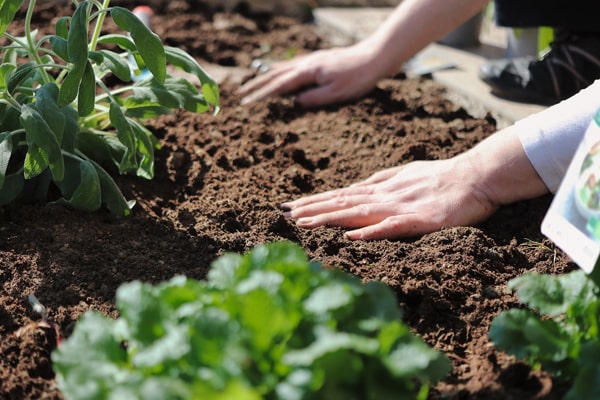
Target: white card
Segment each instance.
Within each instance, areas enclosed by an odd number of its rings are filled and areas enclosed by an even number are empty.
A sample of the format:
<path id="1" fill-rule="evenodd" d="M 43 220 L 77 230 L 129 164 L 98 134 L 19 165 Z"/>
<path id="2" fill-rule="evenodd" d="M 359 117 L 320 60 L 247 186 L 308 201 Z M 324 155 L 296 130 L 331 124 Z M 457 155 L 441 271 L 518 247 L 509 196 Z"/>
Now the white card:
<path id="1" fill-rule="evenodd" d="M 576 152 L 574 157 L 542 223 L 541 232 L 548 237 L 588 274 L 592 273 L 599 263 L 600 249 L 600 110 L 587 130 L 583 139 Z M 600 273 L 599 266 L 595 272 Z"/>

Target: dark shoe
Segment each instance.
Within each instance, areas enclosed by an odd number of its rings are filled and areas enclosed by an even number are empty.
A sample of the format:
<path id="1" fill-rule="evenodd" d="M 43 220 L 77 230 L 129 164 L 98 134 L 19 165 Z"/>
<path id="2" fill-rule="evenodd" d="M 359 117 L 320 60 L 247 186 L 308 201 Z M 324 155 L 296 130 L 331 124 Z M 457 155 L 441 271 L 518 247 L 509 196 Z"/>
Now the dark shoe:
<path id="1" fill-rule="evenodd" d="M 556 35 L 555 41 L 551 45 L 549 52 L 540 60 L 521 58 L 494 60 L 488 61 L 480 67 L 479 75 L 482 80 L 490 85 L 494 94 L 512 100 L 545 104 L 554 104 L 571 96 L 600 78 L 600 34 L 576 34 L 563 32 Z"/>

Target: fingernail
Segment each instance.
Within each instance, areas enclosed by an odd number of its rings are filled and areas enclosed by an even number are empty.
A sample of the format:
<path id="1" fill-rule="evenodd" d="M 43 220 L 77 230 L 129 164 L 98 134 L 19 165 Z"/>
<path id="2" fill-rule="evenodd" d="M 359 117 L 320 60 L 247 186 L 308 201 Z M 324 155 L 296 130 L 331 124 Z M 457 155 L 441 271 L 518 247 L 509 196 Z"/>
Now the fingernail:
<path id="1" fill-rule="evenodd" d="M 300 227 L 306 227 L 311 225 L 313 220 L 311 219 L 313 218 L 301 218 L 296 221 L 296 225 Z"/>
<path id="2" fill-rule="evenodd" d="M 281 203 L 283 204 L 280 204 L 279 208 L 283 211 L 291 211 L 291 207 L 286 203 Z"/>
<path id="3" fill-rule="evenodd" d="M 361 232 L 356 230 L 351 230 L 353 231 L 348 231 L 344 233 L 344 237 L 350 240 L 358 240 L 362 239 L 362 234 Z"/>
<path id="4" fill-rule="evenodd" d="M 283 217 L 286 219 L 290 219 L 291 217 L 291 213 L 290 211 L 287 211 L 283 212 Z"/>

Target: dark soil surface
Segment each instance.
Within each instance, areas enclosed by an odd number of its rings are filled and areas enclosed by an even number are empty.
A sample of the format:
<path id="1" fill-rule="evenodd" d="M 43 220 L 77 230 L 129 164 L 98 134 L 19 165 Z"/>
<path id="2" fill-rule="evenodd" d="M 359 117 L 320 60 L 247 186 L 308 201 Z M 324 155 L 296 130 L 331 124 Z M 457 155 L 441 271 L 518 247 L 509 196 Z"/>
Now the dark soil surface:
<path id="1" fill-rule="evenodd" d="M 453 373 L 431 391 L 430 399 L 559 399 L 567 387 L 541 371 L 535 371 L 494 349 L 487 335 L 491 320 L 501 311 L 518 305 L 515 296 L 506 289 L 506 281 L 527 271 L 562 273 L 575 267 L 541 235 L 540 224 L 551 198 L 519 203 L 499 210 L 490 220 L 479 226 L 450 228 L 408 240 L 363 242 L 346 240 L 340 228 L 299 229 L 283 218 L 278 203 L 315 192 L 345 186 L 382 169 L 414 160 L 448 158 L 469 148 L 496 130 L 493 118 L 477 119 L 445 98 L 444 89 L 432 81 L 400 78 L 383 81 L 372 93 L 356 103 L 314 110 L 296 108 L 291 98 L 278 98 L 243 107 L 232 93 L 237 84 L 225 80 L 221 85 L 223 110 L 217 116 L 179 112 L 149 123 L 163 147 L 157 152 L 156 177 L 150 181 L 125 176 L 115 178 L 128 199 L 138 200 L 131 217 L 115 219 L 105 211 L 89 214 L 45 204 L 7 206 L 0 214 L 0 399 L 60 399 L 49 358 L 56 342 L 52 331 L 35 326 L 37 319 L 26 299 L 33 292 L 50 311 L 50 316 L 67 335 L 79 317 L 90 308 L 115 317 L 114 296 L 119 284 L 136 279 L 156 283 L 179 273 L 202 280 L 211 262 L 226 251 L 245 252 L 259 243 L 292 239 L 305 248 L 310 257 L 368 280 L 382 280 L 392 288 L 412 330 L 452 359 Z M 182 47 L 200 60 L 224 66 L 247 67 L 252 58 L 262 56 L 282 57 L 291 51 L 307 51 L 326 45 L 309 26 L 287 18 L 254 18 L 208 11 L 201 3 L 171 2 L 153 18 L 153 28 L 167 44 Z M 36 23 L 43 32 L 56 16 L 71 14 L 70 8 L 55 9 L 50 1 L 36 13 Z"/>

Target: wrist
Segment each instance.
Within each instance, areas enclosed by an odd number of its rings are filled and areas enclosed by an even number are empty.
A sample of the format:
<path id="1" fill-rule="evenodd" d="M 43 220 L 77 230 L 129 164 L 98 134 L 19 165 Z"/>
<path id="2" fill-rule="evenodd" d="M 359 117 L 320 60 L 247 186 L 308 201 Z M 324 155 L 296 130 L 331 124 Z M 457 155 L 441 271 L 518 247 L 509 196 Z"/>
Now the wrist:
<path id="1" fill-rule="evenodd" d="M 369 37 L 355 45 L 363 55 L 365 64 L 369 70 L 368 73 L 373 76 L 376 82 L 385 78 L 391 77 L 401 70 L 402 65 L 398 65 L 395 57 L 391 57 L 389 53 L 386 52 L 386 46 L 381 41 L 374 37 Z"/>
<path id="2" fill-rule="evenodd" d="M 471 181 L 484 196 L 495 206 L 507 205 L 515 202 L 534 198 L 546 194 L 548 190 L 529 160 L 514 129 L 511 127 L 494 134 L 470 150 L 463 154 L 473 172 L 474 177 Z"/>

